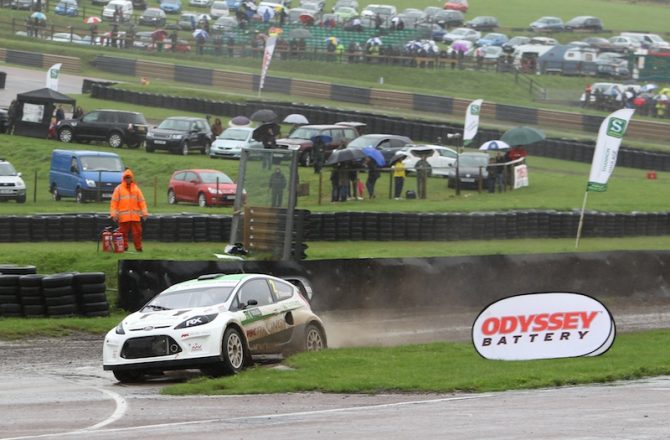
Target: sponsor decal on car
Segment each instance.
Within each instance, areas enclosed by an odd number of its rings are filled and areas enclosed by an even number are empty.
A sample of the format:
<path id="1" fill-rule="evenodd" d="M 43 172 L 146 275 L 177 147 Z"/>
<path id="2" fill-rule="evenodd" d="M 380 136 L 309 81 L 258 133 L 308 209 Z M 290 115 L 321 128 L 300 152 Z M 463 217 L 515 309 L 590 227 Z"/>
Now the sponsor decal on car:
<path id="1" fill-rule="evenodd" d="M 562 358 L 599 355 L 610 349 L 615 337 L 615 324 L 612 316 L 605 306 L 592 297 L 578 293 L 532 293 L 505 298 L 495 302 L 484 309 L 475 320 L 472 330 L 472 340 L 476 350 L 483 358 L 499 360 L 524 360 Z"/>

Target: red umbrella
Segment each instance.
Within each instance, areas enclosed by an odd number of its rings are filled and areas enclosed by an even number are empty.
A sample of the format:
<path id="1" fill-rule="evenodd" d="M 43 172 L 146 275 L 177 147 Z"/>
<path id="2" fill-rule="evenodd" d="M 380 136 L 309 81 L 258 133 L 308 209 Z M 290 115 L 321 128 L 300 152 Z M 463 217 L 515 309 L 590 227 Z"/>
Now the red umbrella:
<path id="1" fill-rule="evenodd" d="M 299 18 L 300 22 L 305 25 L 313 25 L 314 23 L 314 16 L 308 13 L 304 13 L 299 16 Z"/>
<path id="2" fill-rule="evenodd" d="M 90 16 L 84 20 L 84 23 L 89 24 L 98 24 L 102 22 L 101 18 L 96 16 Z"/>
<path id="3" fill-rule="evenodd" d="M 153 40 L 158 41 L 163 41 L 168 35 L 167 31 L 166 31 L 162 29 L 158 29 L 154 31 L 153 31 L 151 35 Z"/>

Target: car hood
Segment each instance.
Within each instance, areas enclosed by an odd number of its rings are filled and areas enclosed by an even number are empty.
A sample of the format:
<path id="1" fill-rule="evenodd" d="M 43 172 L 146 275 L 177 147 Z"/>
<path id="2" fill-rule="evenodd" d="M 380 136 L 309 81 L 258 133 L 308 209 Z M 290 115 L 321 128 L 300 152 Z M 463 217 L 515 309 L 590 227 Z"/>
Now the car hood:
<path id="1" fill-rule="evenodd" d="M 225 140 L 221 139 L 217 139 L 212 143 L 212 147 L 216 148 L 235 149 L 240 149 L 244 148 L 248 144 L 244 141 L 236 140 L 231 140 L 227 139 Z"/>
<path id="2" fill-rule="evenodd" d="M 237 186 L 233 183 L 229 183 L 225 184 L 221 183 L 218 186 L 219 191 L 220 191 L 227 194 L 232 194 L 236 193 Z M 209 184 L 203 184 L 208 188 L 216 189 L 217 187 L 216 183 L 211 183 Z"/>
<path id="3" fill-rule="evenodd" d="M 177 309 L 162 311 L 156 311 L 136 312 L 123 319 L 123 326 L 126 331 L 130 331 L 142 329 L 148 330 L 152 328 L 156 329 L 163 328 L 170 328 L 180 324 L 188 319 L 198 316 L 205 315 L 210 315 L 220 313 L 219 307 L 209 306 L 211 307 L 201 307 L 186 309 Z"/>
<path id="4" fill-rule="evenodd" d="M 277 145 L 286 145 L 289 149 L 294 148 L 298 148 L 302 146 L 312 146 L 312 140 L 293 138 L 284 138 L 276 141 Z"/>
<path id="5" fill-rule="evenodd" d="M 25 186 L 25 185 L 23 181 L 20 177 L 16 176 L 0 176 L 0 183 L 4 184 L 9 183 L 13 183 L 18 186 Z"/>

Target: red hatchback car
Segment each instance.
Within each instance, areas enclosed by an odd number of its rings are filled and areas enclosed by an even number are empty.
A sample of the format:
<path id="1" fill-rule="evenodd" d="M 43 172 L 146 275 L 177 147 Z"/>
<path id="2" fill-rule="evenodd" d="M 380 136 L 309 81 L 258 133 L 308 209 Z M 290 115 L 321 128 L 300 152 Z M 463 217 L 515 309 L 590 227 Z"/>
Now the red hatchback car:
<path id="1" fill-rule="evenodd" d="M 444 5 L 444 9 L 456 10 L 466 14 L 467 11 L 469 6 L 468 4 L 468 0 L 447 0 L 447 1 Z"/>
<path id="2" fill-rule="evenodd" d="M 201 207 L 212 206 L 232 206 L 235 200 L 237 188 L 236 183 L 228 176 L 224 173 L 216 170 L 206 169 L 190 169 L 186 170 L 175 171 L 171 177 L 168 189 L 168 203 L 175 204 L 179 202 L 196 203 Z"/>

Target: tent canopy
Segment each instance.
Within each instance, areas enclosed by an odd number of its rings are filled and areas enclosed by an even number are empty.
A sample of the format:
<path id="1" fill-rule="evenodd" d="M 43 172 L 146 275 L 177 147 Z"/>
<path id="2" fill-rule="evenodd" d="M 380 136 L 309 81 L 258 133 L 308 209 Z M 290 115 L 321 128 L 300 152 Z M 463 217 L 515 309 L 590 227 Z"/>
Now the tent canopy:
<path id="1" fill-rule="evenodd" d="M 16 118 L 14 133 L 20 135 L 43 138 L 47 138 L 52 116 L 57 105 L 63 104 L 70 105 L 74 108 L 76 101 L 68 96 L 49 88 L 44 88 L 18 94 L 16 99 L 18 108 Z"/>
<path id="2" fill-rule="evenodd" d="M 22 93 L 17 95 L 17 100 L 20 101 L 34 103 L 51 103 L 75 105 L 76 101 L 68 96 L 49 88 L 44 88 Z"/>

